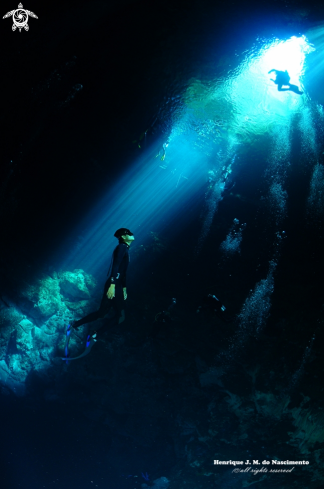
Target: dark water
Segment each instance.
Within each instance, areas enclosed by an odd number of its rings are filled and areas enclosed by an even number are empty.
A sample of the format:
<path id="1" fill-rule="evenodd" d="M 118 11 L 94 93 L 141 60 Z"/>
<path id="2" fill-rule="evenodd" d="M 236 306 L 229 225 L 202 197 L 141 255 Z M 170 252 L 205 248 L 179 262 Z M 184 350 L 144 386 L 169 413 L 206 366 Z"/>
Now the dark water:
<path id="1" fill-rule="evenodd" d="M 29 19 L 29 32 L 11 32 L 11 19 L 3 20 L 4 58 L 1 173 L 1 315 L 0 372 L 2 425 L 1 448 L 1 484 L 6 489 L 55 487 L 144 488 L 171 488 L 247 487 L 257 481 L 262 488 L 322 487 L 324 430 L 321 344 L 323 340 L 322 254 L 323 244 L 323 99 L 320 82 L 321 25 L 324 11 L 317 5 L 272 4 L 216 5 L 206 2 L 130 2 L 115 9 L 107 4 L 82 5 L 71 2 L 59 14 L 30 5 L 40 19 Z M 103 335 L 89 356 L 66 365 L 61 361 L 67 323 L 98 307 L 114 243 L 113 231 L 126 224 L 135 234 L 127 285 L 126 321 L 119 326 L 101 320 Z M 307 58 L 288 68 L 293 82 L 300 85 L 305 95 L 277 91 L 267 74 L 287 45 L 277 43 L 303 35 L 308 39 L 302 49 Z M 293 469 L 292 473 L 234 473 L 234 466 L 214 466 L 214 459 L 258 462 L 275 460 L 310 461 L 308 466 L 278 466 Z M 77 268 L 89 294 L 81 298 L 68 294 L 61 283 Z M 226 307 L 226 316 L 195 312 L 207 294 L 215 294 Z M 170 306 L 173 296 L 178 302 L 155 336 L 156 314 Z M 86 328 L 70 341 L 73 356 L 83 351 Z M 293 63 L 293 53 L 284 61 Z"/>

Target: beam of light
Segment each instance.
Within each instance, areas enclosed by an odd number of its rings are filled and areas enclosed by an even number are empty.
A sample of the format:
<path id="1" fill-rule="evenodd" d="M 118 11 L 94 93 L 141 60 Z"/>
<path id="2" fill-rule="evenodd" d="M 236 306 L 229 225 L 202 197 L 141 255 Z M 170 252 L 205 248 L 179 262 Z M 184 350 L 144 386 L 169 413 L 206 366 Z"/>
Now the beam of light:
<path id="1" fill-rule="evenodd" d="M 78 230 L 74 230 L 74 235 L 81 233 L 80 242 L 76 244 L 60 266 L 70 269 L 81 268 L 90 273 L 95 273 L 105 263 L 109 264 L 111 252 L 117 241 L 113 236 L 115 230 L 120 227 L 129 227 L 138 240 L 143 240 L 149 231 L 161 232 L 166 227 L 177 221 L 184 224 L 190 220 L 190 210 L 194 205 L 192 197 L 204 187 L 208 170 L 212 169 L 218 176 L 227 158 L 232 158 L 239 144 L 254 142 L 256 136 L 269 132 L 280 124 L 285 125 L 292 114 L 301 111 L 307 102 L 305 98 L 290 92 L 279 92 L 267 72 L 272 69 L 288 71 L 292 82 L 302 88 L 302 80 L 306 55 L 314 50 L 303 35 L 283 41 L 276 39 L 271 41 L 259 40 L 245 56 L 243 62 L 225 78 L 212 80 L 205 84 L 198 80 L 193 80 L 184 94 L 181 103 L 175 112 L 172 128 L 168 138 L 160 141 L 160 147 L 168 140 L 165 159 L 161 160 L 161 154 L 155 158 L 156 148 L 144 151 L 143 155 L 121 179 L 117 184 L 107 190 L 106 194 L 84 220 Z M 214 191 L 208 194 L 207 210 L 200 240 L 206 239 L 223 193 L 219 190 L 220 181 L 216 181 Z M 219 156 L 222 151 L 224 157 Z"/>
<path id="2" fill-rule="evenodd" d="M 322 85 L 324 66 L 324 59 L 323 55 L 324 49 L 324 23 L 322 23 L 310 29 L 306 33 L 306 38 L 311 44 L 314 48 L 311 54 L 307 60 L 307 75 L 316 80 L 318 79 L 322 90 Z"/>
<path id="3" fill-rule="evenodd" d="M 84 230 L 81 243 L 77 243 L 61 264 L 62 269 L 81 268 L 90 273 L 96 274 L 104 264 L 108 270 L 112 250 L 118 243 L 113 234 L 120 227 L 128 227 L 135 235 L 135 242 L 132 248 L 147 237 L 150 231 L 162 230 L 173 222 L 179 220 L 184 225 L 186 220 L 190 220 L 190 209 L 193 204 L 190 199 L 205 182 L 202 167 L 204 163 L 204 156 L 193 147 L 195 133 L 191 141 L 180 136 L 170 142 L 166 159 L 162 162 L 159 156 L 155 157 L 156 151 L 149 152 L 135 163 L 116 185 L 107 190 L 106 194 L 84 219 L 81 226 L 73 231 L 74 236 L 80 234 L 80 229 Z M 186 211 L 181 210 L 186 205 Z"/>
<path id="4" fill-rule="evenodd" d="M 268 66 L 272 66 L 279 70 L 283 71 L 287 70 L 291 78 L 291 82 L 297 84 L 301 83 L 301 78 L 304 73 L 304 67 L 306 56 L 306 54 L 310 53 L 313 49 L 308 43 L 305 36 L 297 37 L 294 36 L 286 41 L 281 41 L 277 40 L 268 47 L 263 48 L 261 52 L 259 67 L 261 70 L 267 72 L 266 70 Z"/>

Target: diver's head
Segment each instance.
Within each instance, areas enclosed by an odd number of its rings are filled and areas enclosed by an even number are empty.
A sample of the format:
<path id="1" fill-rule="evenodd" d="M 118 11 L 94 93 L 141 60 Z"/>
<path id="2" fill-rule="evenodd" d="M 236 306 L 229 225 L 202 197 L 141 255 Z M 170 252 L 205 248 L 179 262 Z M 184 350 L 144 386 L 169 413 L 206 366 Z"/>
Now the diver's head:
<path id="1" fill-rule="evenodd" d="M 134 240 L 135 239 L 134 235 L 126 235 L 128 234 L 121 236 L 120 242 L 123 242 L 126 243 L 129 247 L 130 245 Z"/>
<path id="2" fill-rule="evenodd" d="M 130 245 L 135 238 L 133 234 L 129 229 L 125 228 L 120 228 L 115 232 L 114 236 L 118 239 L 120 243 L 125 243 L 129 245 L 130 247 Z"/>

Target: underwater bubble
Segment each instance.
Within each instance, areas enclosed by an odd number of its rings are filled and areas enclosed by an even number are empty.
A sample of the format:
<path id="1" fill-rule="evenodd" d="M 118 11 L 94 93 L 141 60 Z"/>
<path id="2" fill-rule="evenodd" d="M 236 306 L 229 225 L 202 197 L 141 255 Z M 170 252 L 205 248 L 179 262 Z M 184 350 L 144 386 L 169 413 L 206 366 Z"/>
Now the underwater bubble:
<path id="1" fill-rule="evenodd" d="M 286 215 L 288 193 L 284 190 L 283 190 L 281 182 L 274 182 L 271 186 L 269 190 L 268 201 L 269 199 L 271 213 L 275 218 L 277 226 L 282 220 Z"/>
<path id="2" fill-rule="evenodd" d="M 316 132 L 314 122 L 315 122 L 314 117 L 310 108 L 305 107 L 301 113 L 301 117 L 299 121 L 299 126 L 301 137 L 302 145 L 302 150 L 305 155 L 310 157 L 318 152 L 317 151 L 316 136 Z"/>
<path id="3" fill-rule="evenodd" d="M 309 196 L 307 200 L 308 214 L 311 219 L 314 218 L 316 222 L 319 218 L 321 221 L 324 217 L 324 169 L 323 165 L 317 163 L 314 167 L 310 183 L 310 187 Z"/>
<path id="4" fill-rule="evenodd" d="M 245 227 L 245 225 L 239 228 L 239 220 L 235 218 L 228 234 L 225 240 L 220 244 L 220 248 L 223 253 L 228 257 L 236 253 L 240 253 L 240 245 L 242 241 L 242 232 Z"/>
<path id="5" fill-rule="evenodd" d="M 296 387 L 299 382 L 304 374 L 305 370 L 305 366 L 307 362 L 311 355 L 314 341 L 315 337 L 315 334 L 311 339 L 308 346 L 305 348 L 301 362 L 299 366 L 293 375 L 290 382 L 288 387 L 288 391 L 289 391 Z"/>

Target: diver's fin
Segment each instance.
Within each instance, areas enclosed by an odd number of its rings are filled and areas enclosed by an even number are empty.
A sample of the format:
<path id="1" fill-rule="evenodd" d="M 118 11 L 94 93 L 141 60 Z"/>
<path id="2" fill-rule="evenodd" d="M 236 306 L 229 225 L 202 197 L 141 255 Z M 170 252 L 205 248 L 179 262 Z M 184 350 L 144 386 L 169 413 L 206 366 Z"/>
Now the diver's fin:
<path id="1" fill-rule="evenodd" d="M 68 361 L 69 357 L 69 352 L 68 348 L 71 335 L 72 327 L 71 323 L 70 325 L 69 323 L 66 333 L 66 339 L 64 347 L 65 358 L 61 358 L 64 360 Z"/>
<path id="2" fill-rule="evenodd" d="M 90 353 L 91 350 L 93 346 L 97 340 L 96 337 L 96 333 L 95 333 L 91 335 L 88 335 L 86 343 L 86 347 L 83 353 L 80 355 L 76 357 L 72 358 L 67 357 L 63 358 L 62 356 L 62 360 L 68 361 L 73 360 L 75 360 L 85 356 Z"/>
<path id="3" fill-rule="evenodd" d="M 294 93 L 302 95 L 304 93 L 300 91 L 298 87 L 298 86 L 291 84 L 289 84 L 289 88 L 290 86 L 289 90 L 294 92 Z"/>

